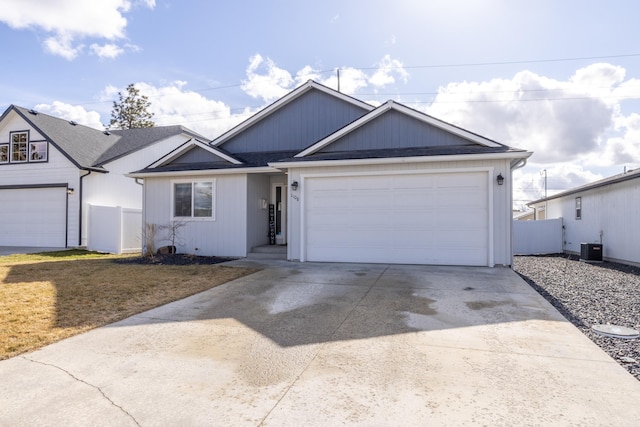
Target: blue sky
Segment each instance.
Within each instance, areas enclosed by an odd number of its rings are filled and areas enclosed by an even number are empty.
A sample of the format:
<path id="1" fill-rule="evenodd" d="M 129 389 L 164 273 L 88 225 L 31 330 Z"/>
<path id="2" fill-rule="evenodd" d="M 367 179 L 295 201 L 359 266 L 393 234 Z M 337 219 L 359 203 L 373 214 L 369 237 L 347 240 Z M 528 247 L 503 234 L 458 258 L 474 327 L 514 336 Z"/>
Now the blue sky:
<path id="1" fill-rule="evenodd" d="M 543 196 L 542 170 L 547 169 L 549 193 L 565 189 L 640 166 L 640 30 L 637 25 L 640 7 L 638 1 L 518 0 L 340 1 L 328 0 L 311 4 L 295 1 L 252 1 L 214 2 L 202 0 L 104 0 L 96 3 L 83 0 L 0 0 L 0 54 L 5 60 L 0 70 L 0 111 L 14 103 L 99 128 L 109 121 L 112 103 L 128 84 L 134 83 L 150 98 L 157 125 L 181 124 L 213 138 L 310 78 L 335 88 L 336 69 L 340 68 L 342 91 L 374 104 L 392 99 L 508 145 L 534 151 L 527 167 L 517 171 L 514 198 L 522 202 Z"/>

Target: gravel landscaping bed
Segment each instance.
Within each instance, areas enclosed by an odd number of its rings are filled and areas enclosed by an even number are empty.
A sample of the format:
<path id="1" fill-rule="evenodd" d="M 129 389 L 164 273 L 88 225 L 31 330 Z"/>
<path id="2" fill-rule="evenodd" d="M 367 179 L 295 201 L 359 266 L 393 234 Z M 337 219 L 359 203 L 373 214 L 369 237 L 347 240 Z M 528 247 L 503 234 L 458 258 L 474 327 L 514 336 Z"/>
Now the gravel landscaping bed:
<path id="1" fill-rule="evenodd" d="M 636 330 L 640 329 L 640 268 L 611 262 L 597 263 L 587 263 L 579 261 L 577 257 L 564 255 L 551 256 L 514 256 L 514 270 L 555 307 L 566 318 L 640 381 L 640 339 L 623 339 L 606 337 L 593 332 L 591 327 L 596 324 L 608 324 L 622 326 Z"/>

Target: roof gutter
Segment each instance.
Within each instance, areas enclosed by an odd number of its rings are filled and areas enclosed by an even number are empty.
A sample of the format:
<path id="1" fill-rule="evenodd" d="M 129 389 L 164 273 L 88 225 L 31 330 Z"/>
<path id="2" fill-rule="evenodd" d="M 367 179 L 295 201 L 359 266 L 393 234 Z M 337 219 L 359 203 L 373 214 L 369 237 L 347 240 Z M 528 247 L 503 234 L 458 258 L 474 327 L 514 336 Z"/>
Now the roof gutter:
<path id="1" fill-rule="evenodd" d="M 519 159 L 516 159 L 516 161 L 512 161 L 511 164 L 511 171 L 516 170 L 526 166 L 527 162 L 527 158 L 523 158 Z"/>

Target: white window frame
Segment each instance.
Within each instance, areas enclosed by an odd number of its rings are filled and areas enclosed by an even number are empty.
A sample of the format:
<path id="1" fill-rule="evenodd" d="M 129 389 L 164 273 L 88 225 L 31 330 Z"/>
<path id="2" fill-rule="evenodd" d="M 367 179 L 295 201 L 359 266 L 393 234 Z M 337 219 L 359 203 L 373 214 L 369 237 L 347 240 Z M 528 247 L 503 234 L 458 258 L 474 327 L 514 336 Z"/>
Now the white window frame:
<path id="1" fill-rule="evenodd" d="M 581 220 L 582 218 L 582 197 L 580 196 L 576 197 L 575 198 L 575 219 L 577 220 Z"/>
<path id="2" fill-rule="evenodd" d="M 0 156 L 0 164 L 8 164 L 10 159 L 10 144 L 6 143 L 2 143 L 4 144 L 0 144 L 0 150 L 2 150 L 4 148 L 6 151 L 5 156 L 6 154 L 6 158 L 3 160 Z"/>
<path id="3" fill-rule="evenodd" d="M 170 207 L 171 217 L 173 221 L 215 221 L 215 214 L 217 205 L 216 196 L 216 178 L 211 178 L 209 179 L 187 179 L 171 180 L 171 188 Z M 211 183 L 212 191 L 211 199 L 212 207 L 211 217 L 195 217 L 194 214 L 195 205 L 194 200 L 195 195 L 194 186 L 197 183 Z M 192 188 L 191 193 L 191 216 L 175 216 L 175 184 L 191 184 Z"/>
<path id="4" fill-rule="evenodd" d="M 47 141 L 28 141 L 28 162 L 48 162 L 48 145 Z M 42 158 L 38 158 L 34 159 L 33 156 L 35 152 L 43 156 Z M 38 149 L 34 152 L 33 147 L 43 147 L 44 150 Z"/>
<path id="5" fill-rule="evenodd" d="M 28 163 L 29 159 L 29 131 L 17 131 L 15 132 L 10 132 L 10 150 L 9 155 L 10 163 L 14 163 L 18 164 L 23 163 Z M 17 144 L 22 144 L 23 142 L 25 145 L 25 160 L 16 160 L 13 158 L 14 152 L 14 146 Z M 20 135 L 25 133 L 26 137 L 26 141 L 20 141 L 14 142 L 13 140 L 16 135 Z"/>

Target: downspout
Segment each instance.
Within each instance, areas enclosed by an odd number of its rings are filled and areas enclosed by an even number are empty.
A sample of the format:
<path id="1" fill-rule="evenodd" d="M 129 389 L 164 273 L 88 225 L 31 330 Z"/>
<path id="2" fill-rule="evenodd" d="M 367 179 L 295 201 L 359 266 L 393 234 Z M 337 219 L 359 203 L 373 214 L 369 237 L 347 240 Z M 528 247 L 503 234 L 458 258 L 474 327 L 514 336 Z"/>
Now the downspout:
<path id="1" fill-rule="evenodd" d="M 88 172 L 85 174 L 80 176 L 79 183 L 79 216 L 78 247 L 82 246 L 81 240 L 82 236 L 83 216 L 83 179 L 87 176 L 93 172 L 90 170 L 85 170 Z"/>
<path id="2" fill-rule="evenodd" d="M 146 225 L 146 211 L 147 213 L 146 204 L 146 187 L 144 184 L 144 178 L 141 183 L 139 178 L 134 178 L 134 182 L 142 187 L 142 221 L 141 228 L 142 226 L 141 233 L 141 252 L 143 256 L 147 252 L 146 243 L 146 232 L 147 234 Z"/>
<path id="3" fill-rule="evenodd" d="M 513 188 L 513 180 L 512 178 L 513 174 L 513 171 L 519 169 L 523 167 L 527 164 L 527 158 L 521 158 L 516 162 L 511 164 L 511 175 L 510 184 Z M 511 244 L 510 252 L 511 256 L 511 263 L 509 267 L 513 268 L 513 218 L 511 218 L 510 226 Z M 513 206 L 513 189 L 512 187 L 510 193 L 511 194 L 509 204 L 511 210 Z"/>

